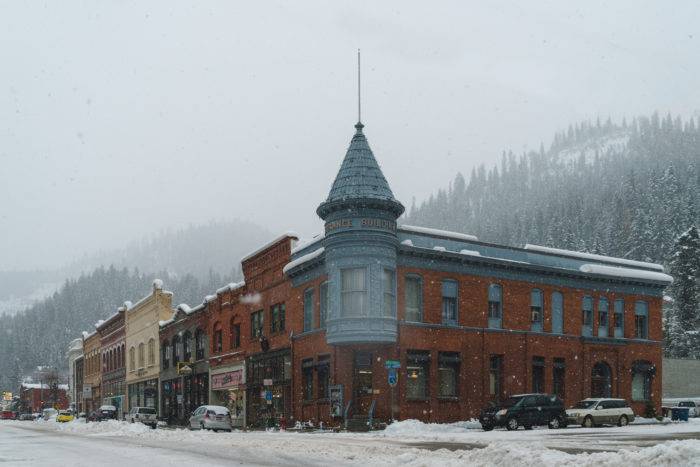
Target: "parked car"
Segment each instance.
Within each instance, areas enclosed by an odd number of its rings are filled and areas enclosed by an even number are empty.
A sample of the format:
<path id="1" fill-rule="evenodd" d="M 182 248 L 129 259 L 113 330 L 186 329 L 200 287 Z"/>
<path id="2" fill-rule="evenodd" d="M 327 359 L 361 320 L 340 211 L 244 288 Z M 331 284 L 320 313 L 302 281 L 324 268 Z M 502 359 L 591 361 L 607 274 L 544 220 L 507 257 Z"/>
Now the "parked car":
<path id="1" fill-rule="evenodd" d="M 565 427 L 567 422 L 566 414 L 563 403 L 556 395 L 540 394 L 525 394 L 513 396 L 502 402 L 493 405 L 482 410 L 479 419 L 484 430 L 489 431 L 496 427 L 504 427 L 508 430 L 516 430 L 521 426 L 529 429 L 535 426 L 546 425 L 553 429 Z"/>
<path id="2" fill-rule="evenodd" d="M 229 410 L 226 407 L 210 405 L 201 406 L 195 410 L 189 420 L 189 428 L 194 429 L 211 430 L 215 431 L 222 430 L 230 432 L 232 431 L 232 424 Z"/>
<path id="3" fill-rule="evenodd" d="M 7 410 L 3 410 L 5 411 L 0 411 L 0 419 L 5 420 L 13 420 L 17 417 L 15 417 L 15 412 Z"/>
<path id="4" fill-rule="evenodd" d="M 700 409 L 695 402 L 691 400 L 686 400 L 688 401 L 682 401 L 678 402 L 677 407 L 685 407 L 689 408 L 689 417 L 696 417 L 700 416 L 700 412 L 699 414 Z"/>
<path id="5" fill-rule="evenodd" d="M 615 424 L 619 426 L 625 426 L 634 421 L 635 416 L 633 411 L 629 406 L 624 399 L 600 398 L 588 398 L 578 402 L 573 408 L 566 410 L 568 423 L 579 424 L 586 428 L 607 424 Z"/>
<path id="6" fill-rule="evenodd" d="M 127 420 L 132 423 L 139 422 L 150 426 L 155 429 L 157 426 L 157 413 L 155 408 L 151 407 L 132 407 L 127 416 Z"/>
<path id="7" fill-rule="evenodd" d="M 74 417 L 73 413 L 69 410 L 60 410 L 57 415 L 56 420 L 58 422 L 68 422 L 73 421 Z"/>
<path id="8" fill-rule="evenodd" d="M 24 413 L 19 415 L 18 420 L 23 421 L 33 421 L 36 419 L 36 415 L 34 414 L 28 413 Z"/>
<path id="9" fill-rule="evenodd" d="M 56 418 L 58 414 L 58 410 L 57 410 L 53 408 L 45 408 L 47 409 L 43 409 L 42 413 L 41 418 L 46 421 L 51 421 L 51 420 Z"/>
<path id="10" fill-rule="evenodd" d="M 104 405 L 99 407 L 99 409 L 95 412 L 94 421 L 103 421 L 111 419 L 117 419 L 117 410 L 115 406 L 109 405 Z"/>

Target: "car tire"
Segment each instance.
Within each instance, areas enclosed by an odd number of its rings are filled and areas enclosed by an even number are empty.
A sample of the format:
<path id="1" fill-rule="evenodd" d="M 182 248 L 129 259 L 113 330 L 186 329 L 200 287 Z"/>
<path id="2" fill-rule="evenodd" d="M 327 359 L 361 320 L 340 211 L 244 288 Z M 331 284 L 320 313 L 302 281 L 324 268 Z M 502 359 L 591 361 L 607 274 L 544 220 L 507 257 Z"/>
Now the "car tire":
<path id="1" fill-rule="evenodd" d="M 549 421 L 548 426 L 551 429 L 558 429 L 563 427 L 563 424 L 560 418 L 561 417 L 555 416 Z"/>
<path id="2" fill-rule="evenodd" d="M 200 423 L 200 430 L 204 431 L 205 429 L 204 423 Z"/>
<path id="3" fill-rule="evenodd" d="M 628 417 L 625 415 L 621 415 L 618 421 L 617 425 L 621 427 L 627 426 L 629 423 Z"/>
<path id="4" fill-rule="evenodd" d="M 594 423 L 592 417 L 589 415 L 585 417 L 582 423 L 582 427 L 587 428 L 592 428 L 594 427 Z"/>
<path id="5" fill-rule="evenodd" d="M 506 425 L 506 429 L 510 431 L 514 431 L 518 429 L 519 425 L 517 418 L 513 417 L 512 417 L 507 420 Z"/>
<path id="6" fill-rule="evenodd" d="M 490 424 L 482 424 L 482 427 L 483 431 L 492 431 L 494 428 L 494 426 Z"/>
<path id="7" fill-rule="evenodd" d="M 524 425 L 524 429 L 527 430 L 532 430 L 533 428 L 533 426 L 531 425 Z"/>

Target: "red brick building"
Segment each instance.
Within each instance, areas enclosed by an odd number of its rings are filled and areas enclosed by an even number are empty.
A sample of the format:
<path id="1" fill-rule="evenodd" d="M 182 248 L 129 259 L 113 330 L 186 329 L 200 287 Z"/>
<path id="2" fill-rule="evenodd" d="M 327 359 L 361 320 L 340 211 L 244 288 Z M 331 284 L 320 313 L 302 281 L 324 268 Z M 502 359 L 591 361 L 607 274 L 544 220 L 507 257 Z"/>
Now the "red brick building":
<path id="1" fill-rule="evenodd" d="M 125 342 L 125 312 L 130 304 L 128 303 L 118 308 L 117 312 L 97 325 L 96 329 L 100 338 L 100 349 L 102 366 L 101 371 L 101 385 L 100 392 L 102 399 L 101 404 L 116 406 L 120 419 L 126 410 L 126 365 Z"/>
<path id="2" fill-rule="evenodd" d="M 396 224 L 405 208 L 395 199 L 369 147 L 360 122 L 328 197 L 316 210 L 325 223 L 325 234 L 299 247 L 293 234 L 286 234 L 242 260 L 245 283 L 228 286 L 207 299 L 210 326 L 212 371 L 227 365 L 228 399 L 243 406 L 246 425 L 261 424 L 270 418 L 338 424 L 343 415 L 386 420 L 413 418 L 443 422 L 475 417 L 488 402 L 519 393 L 542 392 L 559 394 L 568 406 L 588 396 L 625 397 L 640 415 L 649 403 L 659 409 L 661 393 L 661 296 L 670 279 L 659 265 L 528 245 L 519 248 L 487 243 L 470 235 Z M 392 392 L 390 378 L 398 380 Z"/>
<path id="3" fill-rule="evenodd" d="M 20 390 L 20 400 L 23 400 L 22 405 L 28 409 L 31 413 L 41 412 L 45 408 L 56 408 L 57 410 L 68 409 L 68 398 L 67 396 L 68 386 L 64 384 L 60 384 L 53 388 L 49 384 L 31 383 L 22 383 Z"/>

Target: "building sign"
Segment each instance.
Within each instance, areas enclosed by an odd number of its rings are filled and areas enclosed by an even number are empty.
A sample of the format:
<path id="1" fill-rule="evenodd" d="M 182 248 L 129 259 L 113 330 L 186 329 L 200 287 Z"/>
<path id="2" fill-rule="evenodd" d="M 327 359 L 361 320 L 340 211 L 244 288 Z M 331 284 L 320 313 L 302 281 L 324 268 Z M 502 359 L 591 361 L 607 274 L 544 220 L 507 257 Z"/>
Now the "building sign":
<path id="1" fill-rule="evenodd" d="M 263 385 L 266 386 L 272 386 L 273 384 L 273 383 L 272 379 L 266 378 L 267 379 L 263 379 Z"/>
<path id="2" fill-rule="evenodd" d="M 83 386 L 83 390 L 82 393 L 83 399 L 92 399 L 92 387 L 90 386 Z"/>
<path id="3" fill-rule="evenodd" d="M 11 401 L 13 396 L 12 393 L 13 392 L 9 392 L 5 391 L 7 392 L 3 392 L 3 400 L 6 401 Z"/>
<path id="4" fill-rule="evenodd" d="M 234 371 L 213 375 L 211 376 L 212 386 L 212 390 L 222 389 L 230 387 L 237 386 L 243 383 L 243 370 L 236 370 Z"/>
<path id="5" fill-rule="evenodd" d="M 357 219 L 349 218 L 347 219 L 341 219 L 329 222 L 325 224 L 325 232 L 328 233 L 338 230 L 346 230 L 355 228 L 366 229 L 373 229 L 384 230 L 392 232 L 396 232 L 396 222 L 390 220 L 378 218 L 359 218 Z"/>

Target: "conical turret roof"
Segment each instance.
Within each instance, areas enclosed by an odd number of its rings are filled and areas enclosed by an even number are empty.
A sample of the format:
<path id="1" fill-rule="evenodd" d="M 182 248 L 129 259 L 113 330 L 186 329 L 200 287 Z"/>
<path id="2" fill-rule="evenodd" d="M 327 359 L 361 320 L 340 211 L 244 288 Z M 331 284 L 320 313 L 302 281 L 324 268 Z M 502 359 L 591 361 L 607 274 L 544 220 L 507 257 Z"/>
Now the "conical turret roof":
<path id="1" fill-rule="evenodd" d="M 346 207 L 350 205 L 377 205 L 385 208 L 395 213 L 397 217 L 403 213 L 404 207 L 394 196 L 376 160 L 363 132 L 364 125 L 359 121 L 355 126 L 356 131 L 350 143 L 344 159 L 327 198 L 317 209 L 318 216 L 323 217 L 337 208 Z"/>

